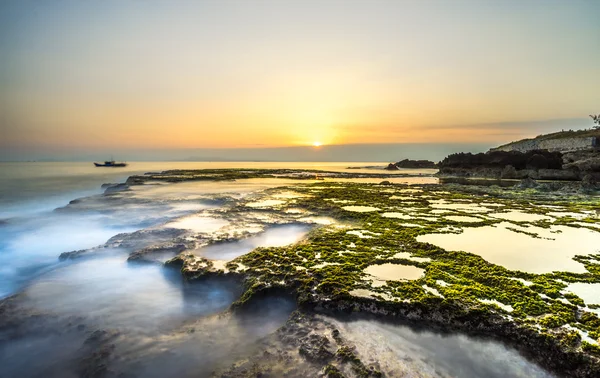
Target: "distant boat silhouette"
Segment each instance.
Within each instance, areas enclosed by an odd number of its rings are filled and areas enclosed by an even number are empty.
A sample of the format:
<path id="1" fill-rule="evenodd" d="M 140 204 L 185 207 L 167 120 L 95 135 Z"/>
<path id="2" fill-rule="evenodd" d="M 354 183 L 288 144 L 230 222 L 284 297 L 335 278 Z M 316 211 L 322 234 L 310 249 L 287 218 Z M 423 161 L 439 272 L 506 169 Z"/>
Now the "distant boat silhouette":
<path id="1" fill-rule="evenodd" d="M 123 167 L 127 166 L 127 164 L 123 162 L 118 163 L 113 160 L 112 161 L 112 157 L 110 161 L 106 161 L 103 163 L 98 163 L 94 162 L 94 165 L 97 167 Z"/>

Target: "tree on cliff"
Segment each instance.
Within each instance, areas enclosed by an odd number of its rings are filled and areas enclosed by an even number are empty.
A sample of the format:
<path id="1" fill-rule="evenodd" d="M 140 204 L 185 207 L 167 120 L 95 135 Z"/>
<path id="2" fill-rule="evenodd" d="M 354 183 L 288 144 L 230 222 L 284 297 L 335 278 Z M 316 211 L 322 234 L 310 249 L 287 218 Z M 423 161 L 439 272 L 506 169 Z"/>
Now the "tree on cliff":
<path id="1" fill-rule="evenodd" d="M 595 125 L 594 128 L 596 129 L 600 129 L 600 114 L 596 114 L 598 115 L 590 115 Z"/>

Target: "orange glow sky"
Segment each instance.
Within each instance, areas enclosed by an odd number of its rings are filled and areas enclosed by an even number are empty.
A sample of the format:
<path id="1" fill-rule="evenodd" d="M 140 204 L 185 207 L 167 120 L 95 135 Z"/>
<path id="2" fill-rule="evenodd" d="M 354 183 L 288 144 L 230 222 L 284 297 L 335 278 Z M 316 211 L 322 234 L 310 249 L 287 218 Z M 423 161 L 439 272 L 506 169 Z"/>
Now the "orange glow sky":
<path id="1" fill-rule="evenodd" d="M 317 141 L 324 144 L 449 142 L 498 143 L 559 129 L 590 127 L 586 115 L 599 112 L 600 47 L 600 2 L 586 1 L 297 1 L 172 1 L 26 2 L 4 0 L 0 5 L 0 147 L 31 149 L 107 148 L 237 148 L 310 145 Z"/>

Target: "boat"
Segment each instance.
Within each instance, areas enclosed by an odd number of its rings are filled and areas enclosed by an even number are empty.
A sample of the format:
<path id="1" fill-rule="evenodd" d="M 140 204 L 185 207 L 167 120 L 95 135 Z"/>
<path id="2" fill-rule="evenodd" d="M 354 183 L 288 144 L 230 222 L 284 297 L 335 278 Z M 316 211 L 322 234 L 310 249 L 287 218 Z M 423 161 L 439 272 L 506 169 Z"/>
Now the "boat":
<path id="1" fill-rule="evenodd" d="M 94 165 L 97 167 L 123 167 L 127 166 L 127 164 L 123 162 L 120 162 L 118 163 L 113 160 L 109 160 L 111 161 L 106 161 L 103 163 L 98 163 L 94 162 Z"/>

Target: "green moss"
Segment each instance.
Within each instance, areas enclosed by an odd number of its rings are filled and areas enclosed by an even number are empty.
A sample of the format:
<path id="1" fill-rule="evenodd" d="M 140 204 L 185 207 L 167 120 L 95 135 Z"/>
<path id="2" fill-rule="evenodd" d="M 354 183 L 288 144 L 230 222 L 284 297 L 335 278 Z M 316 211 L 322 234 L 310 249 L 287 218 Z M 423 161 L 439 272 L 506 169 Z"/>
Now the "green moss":
<path id="1" fill-rule="evenodd" d="M 581 335 L 577 332 L 575 331 L 571 331 L 564 335 L 561 341 L 564 346 L 569 347 L 574 347 L 578 346 L 581 342 Z"/>
<path id="2" fill-rule="evenodd" d="M 581 342 L 581 347 L 584 351 L 594 355 L 600 357 L 600 346 L 598 345 L 592 344 L 588 342 L 584 341 Z"/>
<path id="3" fill-rule="evenodd" d="M 328 364 L 324 369 L 324 373 L 326 377 L 331 378 L 345 378 L 345 377 L 339 370 L 339 369 L 334 366 L 330 364 Z"/>
<path id="4" fill-rule="evenodd" d="M 590 211 L 600 206 L 600 200 L 576 195 L 516 191 L 498 187 L 444 186 L 443 192 L 438 185 L 422 185 L 416 186 L 321 182 L 315 184 L 294 185 L 293 190 L 310 196 L 297 198 L 279 209 L 263 211 L 279 212 L 287 207 L 299 208 L 307 214 L 331 217 L 337 220 L 337 225 L 320 227 L 311 232 L 304 242 L 291 246 L 256 249 L 226 265 L 229 270 L 236 270 L 241 263 L 248 269 L 244 271 L 247 289 L 236 305 L 242 305 L 257 293 L 275 286 L 282 286 L 295 289 L 301 304 L 317 298 L 326 300 L 350 298 L 353 290 L 368 289 L 381 302 L 405 301 L 422 304 L 426 308 L 435 308 L 442 303 L 487 314 L 507 312 L 497 306 L 482 304 L 481 299 L 494 300 L 512 307 L 511 316 L 515 322 L 535 329 L 541 327 L 557 334 L 557 328 L 568 324 L 596 336 L 600 330 L 600 320 L 594 313 L 579 311 L 586 303 L 574 294 L 562 294 L 569 283 L 577 282 L 600 283 L 600 254 L 573 258 L 586 267 L 588 273 L 555 272 L 547 274 L 536 274 L 510 270 L 487 261 L 478 255 L 459 251 L 448 251 L 433 245 L 416 241 L 418 236 L 431 233 L 460 233 L 465 228 L 483 227 L 505 222 L 520 226 L 514 230 L 535 238 L 539 235 L 521 228 L 529 225 L 545 228 L 556 226 L 581 227 L 578 223 L 590 224 L 599 223 L 597 219 L 587 218 L 582 221 L 569 217 L 533 222 L 512 222 L 483 216 L 459 209 L 449 209 L 447 215 L 478 217 L 483 221 L 465 223 L 452 221 L 432 212 L 431 201 L 457 202 L 474 205 L 484 202 L 492 202 L 502 205 L 502 210 L 544 215 L 555 210 L 545 205 L 561 205 L 568 212 Z M 410 265 L 425 270 L 424 276 L 415 280 L 397 280 L 378 285 L 364 272 L 368 266 L 387 263 Z M 225 172 L 206 171 L 203 176 L 182 172 L 192 179 L 211 177 L 227 178 L 272 177 L 273 171 L 250 170 Z M 360 375 L 369 370 L 354 361 L 355 355 L 342 349 L 338 354 L 339 358 L 350 363 L 355 362 Z M 558 337 L 565 346 L 573 347 L 578 343 L 575 334 L 571 332 Z M 348 205 L 377 207 L 378 211 L 361 213 L 343 210 Z M 411 219 L 386 218 L 381 215 L 386 212 L 405 212 Z M 368 230 L 370 239 L 347 234 L 348 230 Z M 424 285 L 436 289 L 443 297 L 439 297 L 424 289 Z M 231 211 L 242 212 L 249 210 L 241 205 Z M 410 253 L 411 258 L 396 256 L 398 252 Z M 516 279 L 530 280 L 531 285 L 526 285 Z M 406 189 L 419 189 L 419 193 L 409 193 Z M 404 227 L 404 222 L 422 227 Z M 414 261 L 414 257 L 431 259 Z M 349 202 L 339 204 L 331 199 Z"/>

